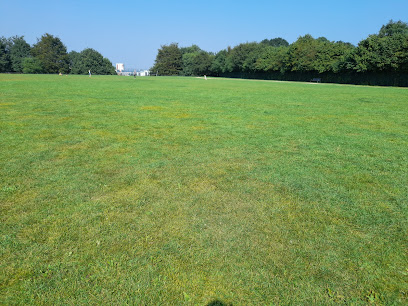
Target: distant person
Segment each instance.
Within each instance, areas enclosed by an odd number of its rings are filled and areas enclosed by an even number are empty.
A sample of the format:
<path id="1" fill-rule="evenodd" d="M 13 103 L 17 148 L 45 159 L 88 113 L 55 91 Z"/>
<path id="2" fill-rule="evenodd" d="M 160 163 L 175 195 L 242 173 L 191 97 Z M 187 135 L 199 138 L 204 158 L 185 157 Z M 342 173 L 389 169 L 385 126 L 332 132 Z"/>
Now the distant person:
<path id="1" fill-rule="evenodd" d="M 136 77 L 136 70 L 134 70 L 133 75 L 135 79 Z"/>
<path id="2" fill-rule="evenodd" d="M 205 75 L 204 74 L 204 79 L 207 80 L 207 76 Z"/>
<path id="3" fill-rule="evenodd" d="M 89 77 L 91 77 L 91 71 L 89 69 Z"/>

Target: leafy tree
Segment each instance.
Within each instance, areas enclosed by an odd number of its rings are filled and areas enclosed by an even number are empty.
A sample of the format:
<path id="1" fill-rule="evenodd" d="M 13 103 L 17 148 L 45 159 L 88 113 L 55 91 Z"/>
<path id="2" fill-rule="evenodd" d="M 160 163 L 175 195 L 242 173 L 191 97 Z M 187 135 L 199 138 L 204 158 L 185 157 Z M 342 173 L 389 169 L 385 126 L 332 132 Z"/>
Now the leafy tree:
<path id="1" fill-rule="evenodd" d="M 378 35 L 371 35 L 359 43 L 357 48 L 345 58 L 342 64 L 345 69 L 360 72 L 397 72 L 408 71 L 408 24 L 401 21 L 395 22 L 391 20 L 389 23 L 381 27 Z"/>
<path id="2" fill-rule="evenodd" d="M 336 42 L 332 42 L 323 37 L 317 39 L 317 47 L 316 45 L 317 51 L 316 58 L 314 64 L 314 70 L 320 73 L 327 72 L 338 72 L 338 64 L 344 55 L 349 53 L 354 47 L 350 43 Z"/>
<path id="3" fill-rule="evenodd" d="M 184 47 L 180 48 L 180 52 L 181 50 L 182 55 L 189 53 L 197 53 L 203 51 L 200 47 L 196 45 L 193 45 L 189 47 Z"/>
<path id="4" fill-rule="evenodd" d="M 183 74 L 187 76 L 196 75 L 204 75 L 209 74 L 211 65 L 214 58 L 214 55 L 204 51 L 202 51 L 198 46 L 194 45 L 187 48 L 180 48 L 183 53 L 182 57 L 183 69 Z"/>
<path id="5" fill-rule="evenodd" d="M 64 73 L 68 73 L 69 69 L 69 59 L 66 48 L 59 38 L 46 33 L 38 41 L 33 47 L 31 51 L 33 56 L 40 60 L 44 69 L 44 73 L 56 73 L 60 72 Z"/>
<path id="6" fill-rule="evenodd" d="M 7 72 L 11 71 L 11 67 L 10 50 L 10 40 L 4 37 L 0 37 L 0 72 Z"/>
<path id="7" fill-rule="evenodd" d="M 259 49 L 259 44 L 255 42 L 251 43 L 243 43 L 236 46 L 229 53 L 226 60 L 226 70 L 230 72 L 236 72 L 247 71 L 251 70 L 252 66 L 254 63 L 254 53 L 258 53 Z"/>
<path id="8" fill-rule="evenodd" d="M 331 42 L 325 37 L 318 37 L 316 40 L 319 42 L 326 43 L 327 42 Z"/>
<path id="9" fill-rule="evenodd" d="M 73 50 L 68 54 L 69 60 L 69 65 L 70 73 L 73 74 L 81 74 L 82 70 L 81 56 L 80 53 L 77 52 Z"/>
<path id="10" fill-rule="evenodd" d="M 342 72 L 346 72 L 345 68 L 343 64 L 346 58 L 350 56 L 355 49 L 355 45 L 354 47 L 351 43 L 340 41 L 338 41 L 334 43 L 333 50 L 333 55 L 331 55 L 335 58 L 332 60 L 331 67 L 333 72 L 337 73 Z"/>
<path id="11" fill-rule="evenodd" d="M 313 71 L 316 58 L 317 50 L 317 42 L 311 35 L 307 34 L 307 35 L 298 38 L 298 40 L 292 44 L 289 48 L 288 53 L 288 59 L 287 64 L 288 68 L 292 71 L 302 71 L 300 72 L 309 71 Z"/>
<path id="12" fill-rule="evenodd" d="M 228 53 L 227 50 L 220 50 L 215 56 L 212 62 L 210 69 L 211 72 L 216 75 L 220 75 L 222 73 L 226 72 L 226 61 Z"/>
<path id="13" fill-rule="evenodd" d="M 285 66 L 287 61 L 288 47 L 280 46 L 282 47 L 275 47 L 269 46 L 265 48 L 257 60 L 255 66 L 258 71 L 271 72 L 276 72 L 278 71 L 284 74 L 285 70 Z"/>
<path id="14" fill-rule="evenodd" d="M 286 63 L 287 65 L 286 69 L 291 71 L 308 72 L 314 71 L 318 73 L 329 72 L 338 72 L 340 69 L 338 64 L 342 57 L 349 52 L 353 47 L 351 44 L 340 42 L 335 43 L 330 41 L 324 37 L 320 37 L 315 39 L 310 35 L 306 35 L 301 37 L 288 48 L 288 55 Z"/>
<path id="15" fill-rule="evenodd" d="M 103 70 L 103 74 L 110 75 L 115 75 L 116 73 L 115 68 L 112 63 L 109 59 L 104 57 L 103 60 L 102 64 Z"/>
<path id="16" fill-rule="evenodd" d="M 194 75 L 195 65 L 195 58 L 198 54 L 198 52 L 194 53 L 186 53 L 182 55 L 182 59 L 183 73 L 185 76 L 189 76 Z"/>
<path id="17" fill-rule="evenodd" d="M 393 22 L 393 20 L 390 20 L 387 24 L 382 26 L 379 32 L 379 36 L 381 37 L 392 36 L 400 34 L 404 35 L 408 35 L 408 23 L 403 22 L 401 21 Z"/>
<path id="18" fill-rule="evenodd" d="M 72 74 L 82 74 L 86 75 L 90 69 L 93 74 L 108 75 L 115 74 L 115 70 L 111 62 L 107 59 L 103 57 L 100 53 L 93 49 L 87 48 L 79 53 L 75 51 L 71 51 L 69 54 L 69 61 Z"/>
<path id="19" fill-rule="evenodd" d="M 36 74 L 43 73 L 44 69 L 43 69 L 41 61 L 37 58 L 31 57 L 26 57 L 28 58 L 24 58 L 21 63 L 22 68 L 22 72 L 26 74 Z"/>
<path id="20" fill-rule="evenodd" d="M 16 36 L 11 39 L 12 44 L 10 48 L 10 57 L 12 70 L 16 72 L 23 72 L 23 67 L 22 63 L 23 59 L 29 57 L 31 48 L 30 46 L 25 40 L 23 36 L 20 37 Z"/>
<path id="21" fill-rule="evenodd" d="M 378 35 L 371 35 L 359 43 L 357 48 L 346 58 L 344 66 L 349 70 L 353 70 L 359 72 L 395 72 L 401 70 L 406 71 L 406 67 L 408 51 L 408 35 L 400 35 L 384 36 L 382 37 Z"/>
<path id="22" fill-rule="evenodd" d="M 269 46 L 275 47 L 279 47 L 283 46 L 285 47 L 289 46 L 289 44 L 285 39 L 278 37 L 279 38 L 269 39 L 271 40 L 265 39 L 260 43 L 265 44 Z"/>
<path id="23" fill-rule="evenodd" d="M 254 72 L 258 70 L 256 63 L 257 61 L 261 56 L 264 52 L 264 50 L 268 48 L 268 45 L 263 44 L 253 43 L 253 45 L 248 49 L 248 53 L 246 57 L 242 66 L 244 72 Z"/>
<path id="24" fill-rule="evenodd" d="M 196 45 L 193 45 L 189 47 L 184 47 L 180 48 L 180 50 L 182 54 L 182 70 L 183 68 L 182 74 L 186 76 L 197 75 L 196 68 L 196 58 L 202 50 Z"/>
<path id="25" fill-rule="evenodd" d="M 404 35 L 403 37 L 402 35 L 397 38 L 401 42 L 398 44 L 398 48 L 395 51 L 395 56 L 397 57 L 398 67 L 400 72 L 403 72 L 408 73 L 408 35 Z"/>
<path id="26" fill-rule="evenodd" d="M 382 48 L 381 53 L 385 53 L 384 57 L 390 56 L 388 59 L 389 68 L 397 70 L 403 72 L 408 72 L 408 23 L 400 21 L 394 22 L 391 20 L 388 24 L 384 25 L 380 30 L 378 35 L 382 41 Z M 394 61 L 391 65 L 390 60 Z"/>
<path id="27" fill-rule="evenodd" d="M 177 43 L 173 43 L 169 45 L 163 45 L 158 51 L 154 65 L 151 69 L 153 72 L 158 71 L 159 75 L 179 75 L 182 70 L 182 53 Z"/>

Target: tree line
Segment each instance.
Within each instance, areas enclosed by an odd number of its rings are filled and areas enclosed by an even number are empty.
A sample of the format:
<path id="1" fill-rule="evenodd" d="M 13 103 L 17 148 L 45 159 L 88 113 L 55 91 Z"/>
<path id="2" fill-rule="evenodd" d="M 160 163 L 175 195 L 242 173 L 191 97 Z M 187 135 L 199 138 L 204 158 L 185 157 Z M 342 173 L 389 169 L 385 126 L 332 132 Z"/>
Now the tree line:
<path id="1" fill-rule="evenodd" d="M 88 48 L 80 52 L 72 51 L 68 53 L 66 47 L 58 37 L 45 33 L 32 47 L 27 43 L 22 35 L 9 38 L 0 37 L 0 72 L 33 73 L 31 74 L 41 73 L 54 74 L 52 73 L 75 74 L 88 74 L 89 69 L 94 74 L 110 75 L 115 74 L 115 69 L 110 61 L 94 49 Z"/>
<path id="2" fill-rule="evenodd" d="M 229 47 L 216 53 L 207 52 L 194 45 L 190 47 L 179 47 L 177 43 L 162 46 L 158 51 L 154 65 L 150 71 L 159 75 L 181 75 L 185 76 L 206 75 L 230 77 L 253 78 L 308 81 L 313 78 L 321 78 L 326 82 L 385 85 L 408 86 L 408 24 L 401 21 L 391 21 L 382 26 L 377 34 L 370 35 L 355 46 L 353 44 L 341 41 L 330 41 L 324 37 L 314 38 L 310 35 L 301 36 L 294 42 L 290 44 L 283 38 L 266 39 L 260 42 L 253 42 L 241 43 L 233 48 Z"/>

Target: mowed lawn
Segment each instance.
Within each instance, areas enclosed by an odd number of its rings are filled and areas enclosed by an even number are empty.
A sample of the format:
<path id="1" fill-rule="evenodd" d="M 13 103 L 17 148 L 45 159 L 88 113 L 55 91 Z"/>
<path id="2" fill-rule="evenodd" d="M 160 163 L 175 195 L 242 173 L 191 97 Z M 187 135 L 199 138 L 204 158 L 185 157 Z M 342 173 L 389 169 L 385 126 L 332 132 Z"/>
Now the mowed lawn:
<path id="1" fill-rule="evenodd" d="M 0 304 L 193 304 L 204 305 L 214 302 L 237 305 L 262 304 L 403 304 L 408 302 L 408 89 L 245 80 L 154 77 L 15 75 L 0 76 L 0 201 L 1 205 L 0 276 Z"/>

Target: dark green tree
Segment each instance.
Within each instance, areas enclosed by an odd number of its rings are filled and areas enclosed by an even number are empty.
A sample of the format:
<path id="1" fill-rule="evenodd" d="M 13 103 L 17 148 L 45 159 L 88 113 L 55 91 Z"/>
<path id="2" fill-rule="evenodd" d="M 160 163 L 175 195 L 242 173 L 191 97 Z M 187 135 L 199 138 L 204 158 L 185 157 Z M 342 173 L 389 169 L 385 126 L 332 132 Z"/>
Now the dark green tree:
<path id="1" fill-rule="evenodd" d="M 159 49 L 156 57 L 154 66 L 151 69 L 152 72 L 158 72 L 158 75 L 166 76 L 171 75 L 179 75 L 182 71 L 182 53 L 177 43 L 173 43 L 169 45 L 164 45 Z"/>
<path id="2" fill-rule="evenodd" d="M 103 74 L 108 75 L 115 75 L 116 73 L 115 68 L 112 63 L 109 59 L 104 57 L 103 60 L 102 64 L 103 70 Z"/>
<path id="3" fill-rule="evenodd" d="M 182 57 L 183 69 L 183 75 L 189 76 L 196 75 L 205 75 L 209 74 L 211 65 L 214 58 L 213 54 L 201 50 L 198 46 L 194 45 L 186 48 L 181 48 L 182 53 L 183 53 Z"/>
<path id="4" fill-rule="evenodd" d="M 68 56 L 69 58 L 69 65 L 70 73 L 73 74 L 81 74 L 81 71 L 84 70 L 81 66 L 82 66 L 80 53 L 77 52 L 73 50 L 74 51 L 69 52 Z"/>
<path id="5" fill-rule="evenodd" d="M 255 64 L 257 70 L 267 72 L 278 72 L 285 73 L 285 67 L 287 60 L 288 51 L 288 47 L 273 47 L 269 46 L 265 48 L 257 60 Z"/>
<path id="6" fill-rule="evenodd" d="M 259 69 L 258 68 L 256 64 L 258 60 L 264 52 L 269 46 L 261 43 L 260 44 L 256 43 L 252 43 L 250 48 L 248 49 L 248 53 L 243 63 L 242 67 L 243 71 L 248 72 L 255 72 Z"/>
<path id="7" fill-rule="evenodd" d="M 289 47 L 285 70 L 296 72 L 314 72 L 318 73 L 331 72 L 338 72 L 339 70 L 338 63 L 346 53 L 347 54 L 353 47 L 351 44 L 339 42 L 337 43 L 329 41 L 326 37 L 320 37 L 315 39 L 310 35 L 306 35 L 300 38 Z"/>
<path id="8" fill-rule="evenodd" d="M 405 69 L 407 61 L 408 49 L 407 50 L 408 42 L 408 35 L 397 35 L 380 37 L 379 35 L 370 35 L 369 37 L 361 41 L 358 46 L 354 51 L 346 60 L 345 67 L 349 70 L 353 70 L 357 72 L 394 72 Z"/>
<path id="9" fill-rule="evenodd" d="M 73 74 L 82 74 L 87 75 L 90 69 L 93 74 L 106 75 L 110 75 L 115 74 L 115 70 L 111 62 L 107 59 L 103 57 L 100 53 L 93 49 L 87 48 L 79 53 L 75 51 L 71 51 L 69 54 L 69 62 L 72 75 Z"/>
<path id="10" fill-rule="evenodd" d="M 23 72 L 23 64 L 22 66 L 23 59 L 29 57 L 31 48 L 30 46 L 25 40 L 23 36 L 20 37 L 16 36 L 11 39 L 12 45 L 11 43 L 10 52 L 11 67 L 14 72 Z"/>
<path id="11" fill-rule="evenodd" d="M 316 45 L 317 51 L 316 56 L 313 67 L 315 71 L 320 73 L 327 72 L 338 72 L 338 64 L 344 55 L 349 53 L 354 47 L 350 43 L 336 42 L 332 42 L 323 37 L 319 37 L 321 38 L 316 39 L 317 44 Z"/>
<path id="12" fill-rule="evenodd" d="M 200 52 L 203 50 L 198 46 L 197 45 L 193 45 L 189 47 L 181 47 L 180 50 L 183 55 L 187 53 L 193 53 Z"/>
<path id="13" fill-rule="evenodd" d="M 11 67 L 10 50 L 10 44 L 11 46 L 10 40 L 4 37 L 0 37 L 0 72 L 7 72 L 11 71 Z"/>
<path id="14" fill-rule="evenodd" d="M 343 68 L 345 68 L 343 64 L 345 59 L 351 55 L 354 51 L 355 50 L 355 46 L 350 43 L 341 41 L 338 41 L 334 43 L 333 50 L 332 49 L 334 59 L 331 64 L 331 68 L 334 73 L 344 72 L 348 72 Z"/>
<path id="15" fill-rule="evenodd" d="M 38 41 L 33 47 L 31 51 L 33 56 L 40 60 L 45 73 L 69 73 L 69 58 L 67 53 L 67 49 L 58 37 L 55 37 L 47 33 L 46 32 Z"/>
<path id="16" fill-rule="evenodd" d="M 36 74 L 43 73 L 44 69 L 43 69 L 41 61 L 39 59 L 32 57 L 26 57 L 28 58 L 24 58 L 21 63 L 22 68 L 22 72 L 26 74 Z"/>
<path id="17" fill-rule="evenodd" d="M 399 36 L 400 43 L 399 42 L 398 47 L 395 52 L 395 56 L 397 57 L 399 73 L 400 72 L 408 73 L 408 35 L 403 35 L 405 36 L 400 35 L 402 36 Z"/>
<path id="18" fill-rule="evenodd" d="M 408 35 L 408 23 L 407 23 L 400 21 L 395 22 L 391 19 L 387 24 L 382 26 L 379 32 L 379 36 L 381 37 L 392 36 L 400 34 L 404 35 Z"/>
<path id="19" fill-rule="evenodd" d="M 318 50 L 317 46 L 318 42 L 310 35 L 308 34 L 304 36 L 299 37 L 297 41 L 290 45 L 288 52 L 287 65 L 287 69 L 291 71 L 297 71 L 302 72 L 311 71 L 315 70 L 315 65 L 316 57 Z"/>
<path id="20" fill-rule="evenodd" d="M 279 47 L 283 46 L 285 47 L 289 46 L 289 43 L 284 39 L 280 37 L 276 38 L 275 38 L 268 40 L 269 39 L 265 39 L 260 43 L 265 44 L 274 47 Z"/>
<path id="21" fill-rule="evenodd" d="M 243 43 L 236 46 L 229 52 L 226 61 L 226 70 L 230 72 L 239 72 L 246 71 L 250 70 L 254 59 L 254 55 L 252 53 L 259 51 L 259 44 L 255 42 L 250 43 Z"/>
<path id="22" fill-rule="evenodd" d="M 199 52 L 195 52 L 193 53 L 187 53 L 183 54 L 182 58 L 183 70 L 183 75 L 188 76 L 196 75 L 196 58 L 199 54 Z"/>
<path id="23" fill-rule="evenodd" d="M 212 62 L 210 69 L 211 73 L 217 76 L 218 76 L 223 73 L 226 72 L 226 62 L 227 54 L 228 54 L 227 50 L 220 50 L 215 56 Z"/>
<path id="24" fill-rule="evenodd" d="M 360 73 L 374 73 L 391 74 L 397 72 L 408 72 L 408 24 L 400 21 L 396 22 L 391 21 L 387 24 L 382 26 L 378 34 L 374 34 L 359 42 L 358 46 L 342 57 L 338 64 L 340 70 L 344 72 L 348 71 L 352 71 Z"/>

